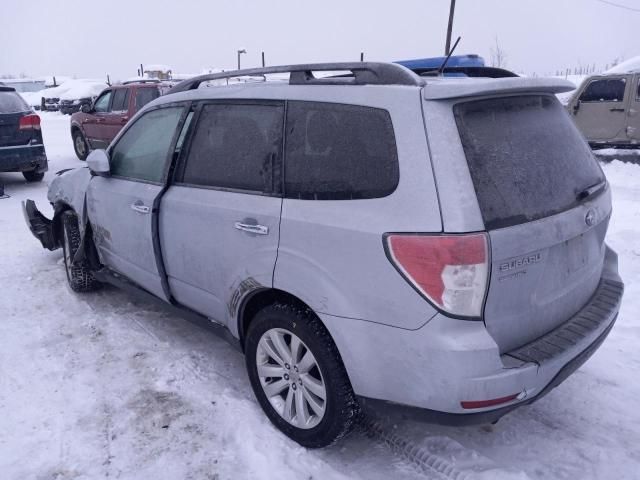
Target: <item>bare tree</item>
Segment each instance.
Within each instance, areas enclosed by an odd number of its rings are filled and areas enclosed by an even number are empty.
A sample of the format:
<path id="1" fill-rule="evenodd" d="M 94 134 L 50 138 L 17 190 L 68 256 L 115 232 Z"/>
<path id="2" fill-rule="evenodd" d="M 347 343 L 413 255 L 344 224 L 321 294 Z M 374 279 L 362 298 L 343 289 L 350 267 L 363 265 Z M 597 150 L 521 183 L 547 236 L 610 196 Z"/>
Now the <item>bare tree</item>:
<path id="1" fill-rule="evenodd" d="M 499 68 L 505 68 L 507 63 L 507 55 L 504 50 L 500 47 L 497 35 L 495 38 L 495 47 L 491 47 L 491 66 Z"/>

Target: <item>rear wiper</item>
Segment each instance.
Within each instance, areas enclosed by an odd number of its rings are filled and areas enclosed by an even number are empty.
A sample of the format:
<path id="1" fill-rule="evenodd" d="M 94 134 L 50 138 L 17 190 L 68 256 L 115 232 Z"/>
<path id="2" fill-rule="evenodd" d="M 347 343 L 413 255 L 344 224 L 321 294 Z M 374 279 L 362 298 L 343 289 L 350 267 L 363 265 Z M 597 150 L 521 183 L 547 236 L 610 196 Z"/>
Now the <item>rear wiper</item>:
<path id="1" fill-rule="evenodd" d="M 594 184 L 583 189 L 577 193 L 576 197 L 578 201 L 582 201 L 600 192 L 606 185 L 606 179 L 604 179 L 595 184 Z"/>

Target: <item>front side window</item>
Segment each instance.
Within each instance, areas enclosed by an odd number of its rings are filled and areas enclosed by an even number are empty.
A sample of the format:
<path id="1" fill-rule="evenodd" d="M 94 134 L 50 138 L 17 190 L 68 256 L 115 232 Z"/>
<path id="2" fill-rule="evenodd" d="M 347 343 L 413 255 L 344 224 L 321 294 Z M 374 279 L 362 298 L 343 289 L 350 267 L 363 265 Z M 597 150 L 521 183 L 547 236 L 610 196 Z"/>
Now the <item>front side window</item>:
<path id="1" fill-rule="evenodd" d="M 169 107 L 150 111 L 137 120 L 123 135 L 111 150 L 110 159 L 110 169 L 112 175 L 130 179 L 154 182 L 161 182 L 163 177 L 166 162 L 170 146 L 177 126 L 183 111 L 183 107 Z"/>
<path id="2" fill-rule="evenodd" d="M 622 102 L 624 98 L 624 94 L 626 85 L 626 79 L 622 78 L 617 79 L 605 79 L 592 81 L 587 87 L 580 97 L 580 102 Z"/>
<path id="3" fill-rule="evenodd" d="M 285 194 L 287 198 L 321 200 L 367 199 L 387 196 L 395 190 L 399 181 L 399 169 L 395 137 L 389 113 L 381 109 L 358 106 L 324 103 L 291 101 L 287 110 L 285 170 Z"/>
<path id="4" fill-rule="evenodd" d="M 94 111 L 100 113 L 109 112 L 109 106 L 112 94 L 112 91 L 107 91 L 100 96 L 96 101 L 94 107 Z"/>
<path id="5" fill-rule="evenodd" d="M 155 87 L 138 87 L 136 91 L 136 95 L 135 99 L 136 103 L 136 111 L 140 110 L 143 106 L 159 97 L 159 90 Z"/>
<path id="6" fill-rule="evenodd" d="M 188 184 L 243 190 L 262 193 L 270 193 L 276 191 L 279 184 L 280 173 L 278 168 L 282 142 L 282 129 L 284 109 L 282 105 L 234 105 L 210 104 L 203 107 L 191 143 L 182 181 Z"/>
<path id="7" fill-rule="evenodd" d="M 119 112 L 128 110 L 128 102 L 129 94 L 128 96 L 129 88 L 118 88 L 113 95 L 113 99 L 111 111 L 115 112 Z"/>

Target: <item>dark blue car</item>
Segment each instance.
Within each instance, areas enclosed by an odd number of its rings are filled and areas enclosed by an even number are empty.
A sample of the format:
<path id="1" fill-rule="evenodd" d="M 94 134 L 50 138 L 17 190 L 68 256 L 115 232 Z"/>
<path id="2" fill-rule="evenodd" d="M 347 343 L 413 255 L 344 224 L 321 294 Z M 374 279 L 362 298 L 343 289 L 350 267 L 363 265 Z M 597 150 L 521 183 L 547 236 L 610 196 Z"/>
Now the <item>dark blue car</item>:
<path id="1" fill-rule="evenodd" d="M 48 168 L 48 163 L 44 147 L 40 123 L 40 118 L 14 89 L 0 84 L 0 172 L 22 172 L 27 182 L 37 182 L 42 180 Z"/>

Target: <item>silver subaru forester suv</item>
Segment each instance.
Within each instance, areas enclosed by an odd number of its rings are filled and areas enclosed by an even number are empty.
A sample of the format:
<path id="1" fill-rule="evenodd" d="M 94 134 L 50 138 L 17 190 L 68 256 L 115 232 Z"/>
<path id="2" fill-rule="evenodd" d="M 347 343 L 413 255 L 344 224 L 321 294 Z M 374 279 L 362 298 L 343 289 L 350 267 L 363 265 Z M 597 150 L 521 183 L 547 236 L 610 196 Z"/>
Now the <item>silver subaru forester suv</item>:
<path id="1" fill-rule="evenodd" d="M 600 346 L 616 319 L 623 291 L 615 254 L 604 242 L 611 211 L 611 189 L 586 143 L 554 95 L 574 88 L 562 80 L 516 78 L 486 79 L 424 77 L 396 64 L 355 63 L 275 67 L 201 76 L 184 82 L 140 111 L 105 150 L 93 151 L 85 167 L 59 173 L 50 184 L 49 198 L 54 210 L 51 221 L 29 199 L 23 206 L 29 228 L 48 250 L 62 247 L 70 288 L 83 293 L 108 282 L 163 301 L 168 307 L 220 333 L 245 353 L 248 373 L 256 398 L 274 425 L 305 447 L 325 447 L 350 431 L 363 408 L 412 410 L 430 421 L 455 424 L 494 421 L 512 409 L 538 399 L 578 368 Z M 288 81 L 219 84 L 222 78 L 289 74 Z"/>

